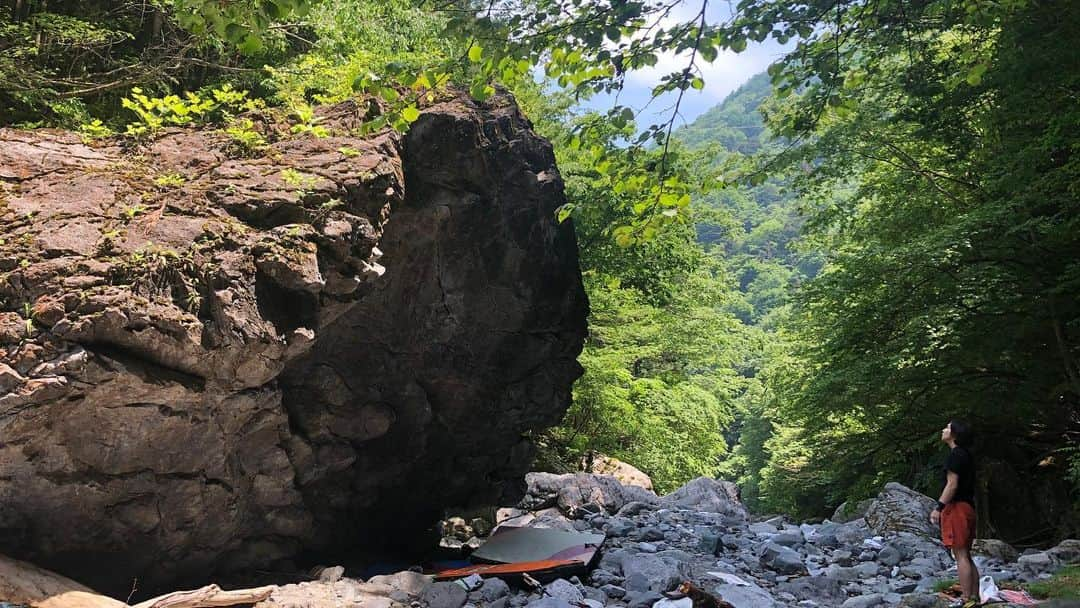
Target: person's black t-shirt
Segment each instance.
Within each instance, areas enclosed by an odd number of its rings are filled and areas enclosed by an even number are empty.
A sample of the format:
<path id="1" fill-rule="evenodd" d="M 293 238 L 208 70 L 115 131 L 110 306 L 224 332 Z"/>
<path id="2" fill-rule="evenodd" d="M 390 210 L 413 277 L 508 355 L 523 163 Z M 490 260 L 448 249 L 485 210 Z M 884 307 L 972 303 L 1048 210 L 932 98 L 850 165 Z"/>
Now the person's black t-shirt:
<path id="1" fill-rule="evenodd" d="M 970 452 L 965 448 L 958 446 L 951 450 L 947 460 L 945 469 L 958 475 L 958 485 L 952 501 L 963 501 L 973 505 L 975 493 L 975 466 Z"/>

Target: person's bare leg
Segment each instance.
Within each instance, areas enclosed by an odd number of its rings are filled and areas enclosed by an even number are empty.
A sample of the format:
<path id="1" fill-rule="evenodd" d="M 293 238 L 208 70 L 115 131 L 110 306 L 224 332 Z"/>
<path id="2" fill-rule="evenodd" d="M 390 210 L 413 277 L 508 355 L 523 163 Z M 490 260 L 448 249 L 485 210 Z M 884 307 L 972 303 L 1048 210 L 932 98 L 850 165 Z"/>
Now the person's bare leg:
<path id="1" fill-rule="evenodd" d="M 974 599 L 978 600 L 979 596 L 978 587 L 979 574 L 972 558 L 969 548 L 964 548 L 956 547 L 953 550 L 957 562 L 958 576 L 958 580 L 962 589 L 963 599 Z"/>

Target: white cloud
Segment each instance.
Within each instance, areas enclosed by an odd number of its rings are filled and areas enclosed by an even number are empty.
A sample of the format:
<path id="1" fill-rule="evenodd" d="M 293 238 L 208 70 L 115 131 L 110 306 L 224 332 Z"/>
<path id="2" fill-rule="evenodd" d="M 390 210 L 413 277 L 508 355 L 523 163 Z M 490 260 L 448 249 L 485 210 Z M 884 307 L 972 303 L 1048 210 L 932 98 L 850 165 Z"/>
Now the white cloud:
<path id="1" fill-rule="evenodd" d="M 729 94 L 782 56 L 794 44 L 780 45 L 772 39 L 761 43 L 750 42 L 744 52 L 722 51 L 712 63 L 705 63 L 699 56 L 696 63 L 705 85 L 701 91 L 690 89 L 686 91 L 680 104 L 680 123 L 689 122 L 705 111 L 719 103 Z M 669 110 L 675 103 L 677 95 L 670 93 L 650 102 L 652 89 L 660 82 L 661 78 L 674 72 L 681 72 L 688 63 L 689 53 L 677 54 L 670 52 L 659 55 L 657 65 L 627 73 L 623 90 L 618 97 L 619 103 L 644 111 L 638 118 L 639 127 L 644 127 L 653 122 L 666 122 L 670 116 Z M 675 7 L 670 15 L 661 21 L 661 27 L 669 28 L 694 18 L 700 9 L 700 3 L 684 1 Z M 712 2 L 705 18 L 712 24 L 729 20 L 732 8 Z M 587 108 L 605 110 L 615 102 L 612 95 L 599 95 L 584 104 Z"/>

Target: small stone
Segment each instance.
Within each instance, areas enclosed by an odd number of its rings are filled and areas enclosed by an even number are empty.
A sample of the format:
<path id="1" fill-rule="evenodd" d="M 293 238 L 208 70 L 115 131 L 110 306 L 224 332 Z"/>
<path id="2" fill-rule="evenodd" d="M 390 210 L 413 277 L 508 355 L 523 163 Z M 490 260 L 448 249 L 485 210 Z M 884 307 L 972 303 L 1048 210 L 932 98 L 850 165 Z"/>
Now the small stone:
<path id="1" fill-rule="evenodd" d="M 656 527 L 647 527 L 642 529 L 639 534 L 639 538 L 644 541 L 660 541 L 666 539 L 663 531 Z"/>
<path id="2" fill-rule="evenodd" d="M 874 593 L 874 594 L 863 595 L 850 598 L 846 600 L 841 604 L 841 608 L 871 608 L 882 605 L 883 599 L 883 594 Z"/>
<path id="3" fill-rule="evenodd" d="M 878 574 L 879 568 L 878 564 L 871 562 L 864 562 L 854 567 L 861 578 L 867 578 L 875 576 Z"/>
<path id="4" fill-rule="evenodd" d="M 318 573 L 318 580 L 322 582 L 333 583 L 342 579 L 345 571 L 344 567 L 341 566 L 325 567 Z"/>
<path id="5" fill-rule="evenodd" d="M 560 599 L 572 605 L 583 600 L 584 596 L 579 588 L 565 579 L 557 579 L 545 585 L 545 590 L 549 596 Z"/>
<path id="6" fill-rule="evenodd" d="M 542 598 L 528 602 L 525 608 L 573 608 L 573 605 L 559 598 L 547 597 L 542 597 Z"/>
<path id="7" fill-rule="evenodd" d="M 617 599 L 623 598 L 626 594 L 626 589 L 613 584 L 606 584 L 599 588 L 608 598 Z"/>
<path id="8" fill-rule="evenodd" d="M 652 608 L 650 607 L 664 596 L 661 593 L 653 591 L 647 591 L 638 593 L 628 593 L 624 599 L 626 600 L 629 608 Z"/>
<path id="9" fill-rule="evenodd" d="M 877 560 L 884 565 L 890 567 L 896 566 L 901 562 L 902 558 L 901 552 L 891 545 L 887 545 L 877 554 Z"/>
<path id="10" fill-rule="evenodd" d="M 490 603 L 498 599 L 506 596 L 511 592 L 508 583 L 498 578 L 493 577 L 484 580 L 484 585 L 480 588 L 480 593 L 484 601 Z"/>
<path id="11" fill-rule="evenodd" d="M 432 585 L 422 594 L 421 599 L 429 608 L 462 608 L 467 600 L 467 593 L 465 589 L 456 583 L 450 582 L 437 582 Z"/>

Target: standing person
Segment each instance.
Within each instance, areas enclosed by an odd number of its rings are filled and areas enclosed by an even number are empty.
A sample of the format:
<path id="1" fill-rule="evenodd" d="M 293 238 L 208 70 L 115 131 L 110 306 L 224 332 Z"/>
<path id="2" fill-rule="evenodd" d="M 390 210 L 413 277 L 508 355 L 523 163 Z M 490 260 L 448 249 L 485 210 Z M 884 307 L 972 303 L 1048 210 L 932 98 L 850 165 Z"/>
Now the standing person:
<path id="1" fill-rule="evenodd" d="M 975 465 L 969 449 L 972 442 L 972 430 L 970 425 L 960 420 L 952 420 L 942 429 L 941 438 L 951 448 L 946 464 L 946 483 L 936 507 L 930 514 L 930 522 L 936 525 L 940 524 L 943 544 L 951 550 L 957 562 L 958 578 L 963 593 L 958 605 L 966 607 L 979 605 L 978 585 L 979 573 L 971 555 L 971 549 L 976 529 L 976 517 L 974 507 L 975 483 Z"/>

